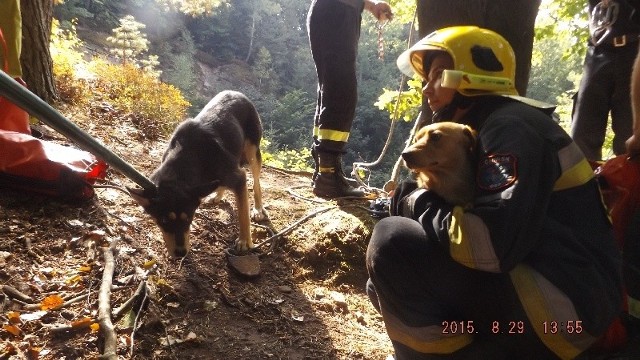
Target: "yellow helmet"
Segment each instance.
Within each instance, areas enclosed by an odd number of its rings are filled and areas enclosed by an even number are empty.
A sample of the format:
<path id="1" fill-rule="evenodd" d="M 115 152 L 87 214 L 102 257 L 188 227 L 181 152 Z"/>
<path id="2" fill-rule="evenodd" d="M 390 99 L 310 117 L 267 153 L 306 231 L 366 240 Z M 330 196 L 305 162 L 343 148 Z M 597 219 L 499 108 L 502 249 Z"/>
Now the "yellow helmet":
<path id="1" fill-rule="evenodd" d="M 397 65 L 402 72 L 409 76 L 413 76 L 414 71 L 426 80 L 427 75 L 423 65 L 424 57 L 434 51 L 445 51 L 452 57 L 455 69 L 443 71 L 442 86 L 456 89 L 464 96 L 487 95 L 518 95 L 515 85 L 515 54 L 510 44 L 500 35 L 495 32 L 475 26 L 455 26 L 437 30 L 420 40 L 398 58 Z"/>

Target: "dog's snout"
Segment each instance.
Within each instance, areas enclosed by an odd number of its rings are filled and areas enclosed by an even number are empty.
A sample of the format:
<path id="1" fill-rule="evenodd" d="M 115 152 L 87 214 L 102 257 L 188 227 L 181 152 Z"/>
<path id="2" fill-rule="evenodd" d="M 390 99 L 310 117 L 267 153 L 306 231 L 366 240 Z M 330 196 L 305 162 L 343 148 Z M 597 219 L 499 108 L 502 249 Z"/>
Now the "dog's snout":
<path id="1" fill-rule="evenodd" d="M 403 151 L 401 155 L 407 166 L 411 167 L 412 165 L 415 161 L 415 156 L 416 156 L 415 152 L 410 149 L 406 149 L 408 150 Z"/>

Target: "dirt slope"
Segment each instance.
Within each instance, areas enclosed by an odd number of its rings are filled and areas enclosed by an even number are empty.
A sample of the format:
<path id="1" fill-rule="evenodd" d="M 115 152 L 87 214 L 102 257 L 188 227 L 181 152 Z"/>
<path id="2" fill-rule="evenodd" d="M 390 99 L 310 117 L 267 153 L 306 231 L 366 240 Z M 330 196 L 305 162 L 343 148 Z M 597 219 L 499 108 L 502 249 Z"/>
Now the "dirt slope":
<path id="1" fill-rule="evenodd" d="M 310 217 L 273 244 L 263 245 L 261 257 L 262 274 L 254 279 L 247 279 L 234 272 L 228 265 L 224 250 L 229 248 L 237 235 L 235 208 L 231 194 L 219 206 L 206 202 L 198 212 L 192 228 L 192 251 L 183 261 L 168 259 L 157 227 L 126 194 L 113 188 L 97 189 L 94 200 L 80 205 L 64 204 L 42 196 L 0 188 L 0 283 L 29 296 L 31 300 L 23 304 L 0 291 L 0 359 L 96 359 L 101 351 L 101 336 L 91 326 L 97 319 L 98 297 L 104 266 L 102 247 L 115 242 L 116 246 L 111 306 L 117 308 L 133 295 L 141 282 L 147 284 L 148 294 L 116 323 L 118 357 L 137 359 L 382 359 L 392 352 L 381 319 L 367 300 L 364 288 L 367 276 L 364 266 L 364 252 L 375 221 L 365 209 L 367 201 L 350 201 L 340 204 L 319 202 L 311 196 L 309 175 L 292 174 L 266 167 L 263 176 L 263 186 L 271 227 L 277 232 L 319 209 L 330 206 L 335 208 Z M 137 131 L 125 123 L 100 123 L 87 120 L 79 125 L 143 173 L 149 174 L 158 163 L 165 145 L 141 140 Z M 76 301 L 57 309 L 41 310 L 37 303 L 58 296 Z M 108 184 L 135 185 L 115 171 L 109 171 Z M 264 228 L 254 227 L 254 235 L 259 240 L 269 236 Z M 47 131 L 49 141 L 67 143 L 60 135 Z M 73 328 L 66 330 L 57 327 L 74 324 Z"/>

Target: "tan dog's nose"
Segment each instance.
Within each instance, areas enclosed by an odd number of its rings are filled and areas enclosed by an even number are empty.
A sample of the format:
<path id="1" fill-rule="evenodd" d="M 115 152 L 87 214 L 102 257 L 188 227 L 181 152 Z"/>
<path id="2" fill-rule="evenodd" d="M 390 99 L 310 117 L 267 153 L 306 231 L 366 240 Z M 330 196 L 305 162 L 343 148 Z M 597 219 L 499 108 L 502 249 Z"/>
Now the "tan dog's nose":
<path id="1" fill-rule="evenodd" d="M 411 169 L 420 167 L 424 167 L 423 160 L 424 160 L 419 151 L 414 147 L 408 147 L 403 151 L 401 155 L 406 164 L 407 167 Z"/>

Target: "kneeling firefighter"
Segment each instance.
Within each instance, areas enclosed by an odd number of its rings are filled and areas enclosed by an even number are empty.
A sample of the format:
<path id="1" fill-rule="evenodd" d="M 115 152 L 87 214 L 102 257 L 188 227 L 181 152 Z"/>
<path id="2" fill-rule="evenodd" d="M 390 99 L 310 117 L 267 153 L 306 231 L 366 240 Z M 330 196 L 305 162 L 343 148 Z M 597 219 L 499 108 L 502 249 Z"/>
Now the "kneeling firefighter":
<path id="1" fill-rule="evenodd" d="M 551 117 L 552 109 L 534 100 L 519 96 L 515 88 L 515 55 L 509 43 L 496 32 L 472 26 L 456 26 L 435 31 L 415 44 L 398 59 L 398 66 L 407 74 L 417 73 L 426 81 L 423 94 L 435 115 L 434 121 L 452 121 L 468 125 L 478 132 L 475 154 L 475 193 L 472 207 L 454 206 L 430 190 L 419 188 L 411 178 L 401 182 L 391 198 L 390 216 L 379 221 L 374 228 L 367 250 L 366 263 L 369 276 L 367 291 L 372 302 L 381 314 L 398 359 L 574 359 L 589 349 L 615 324 L 622 311 L 621 255 L 614 241 L 610 222 L 591 166 L 571 138 Z"/>

